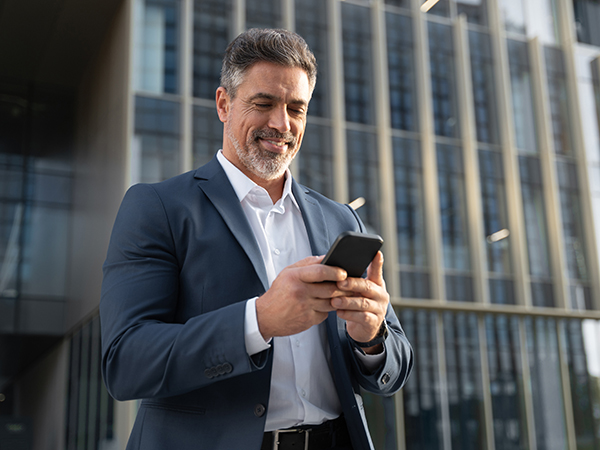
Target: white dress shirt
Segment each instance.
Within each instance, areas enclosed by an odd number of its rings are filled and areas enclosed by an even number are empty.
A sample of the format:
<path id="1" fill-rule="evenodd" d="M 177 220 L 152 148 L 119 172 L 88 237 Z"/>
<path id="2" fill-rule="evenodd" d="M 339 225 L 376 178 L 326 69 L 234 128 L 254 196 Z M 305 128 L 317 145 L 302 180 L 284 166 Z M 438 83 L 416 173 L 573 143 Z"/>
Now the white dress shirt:
<path id="1" fill-rule="evenodd" d="M 274 346 L 274 356 L 270 392 L 265 431 L 294 427 L 303 424 L 318 424 L 339 416 L 342 410 L 332 377 L 329 349 L 324 322 L 296 335 L 275 338 L 269 342 L 265 342 L 258 328 L 255 303 L 256 297 L 247 301 L 245 323 L 246 349 L 250 356 Z M 301 212 L 291 190 L 292 178 L 289 170 L 285 173 L 286 178 L 282 197 L 274 204 L 266 190 L 256 184 L 238 169 L 219 151 L 217 157 L 236 193 L 248 220 L 260 249 L 267 273 L 269 287 L 282 269 L 312 254 L 306 229 Z"/>

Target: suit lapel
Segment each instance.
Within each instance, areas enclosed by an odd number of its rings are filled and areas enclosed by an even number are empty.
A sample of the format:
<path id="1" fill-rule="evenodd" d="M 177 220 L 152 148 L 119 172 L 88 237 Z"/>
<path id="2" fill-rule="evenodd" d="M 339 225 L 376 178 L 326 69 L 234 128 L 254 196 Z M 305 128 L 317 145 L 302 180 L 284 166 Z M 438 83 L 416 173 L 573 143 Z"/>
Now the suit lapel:
<path id="1" fill-rule="evenodd" d="M 301 211 L 306 228 L 311 248 L 313 255 L 323 255 L 328 251 L 330 243 L 329 234 L 322 209 L 318 202 L 308 194 L 310 191 L 300 185 L 293 179 L 292 182 L 292 191 Z"/>
<path id="2" fill-rule="evenodd" d="M 269 288 L 268 278 L 260 250 L 250 226 L 236 194 L 220 164 L 216 157 L 207 164 L 196 171 L 195 177 L 199 179 L 199 186 L 220 214 L 228 227 L 248 256 L 265 289 Z"/>

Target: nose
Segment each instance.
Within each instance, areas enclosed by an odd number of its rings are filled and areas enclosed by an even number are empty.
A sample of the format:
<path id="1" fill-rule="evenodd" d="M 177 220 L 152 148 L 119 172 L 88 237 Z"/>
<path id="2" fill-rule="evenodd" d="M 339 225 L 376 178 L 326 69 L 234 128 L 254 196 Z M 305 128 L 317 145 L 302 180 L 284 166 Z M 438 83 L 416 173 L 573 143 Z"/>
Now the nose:
<path id="1" fill-rule="evenodd" d="M 291 130 L 290 119 L 289 115 L 285 106 L 281 106 L 272 110 L 269 118 L 269 122 L 268 126 L 273 129 L 275 129 L 282 133 L 288 132 Z"/>

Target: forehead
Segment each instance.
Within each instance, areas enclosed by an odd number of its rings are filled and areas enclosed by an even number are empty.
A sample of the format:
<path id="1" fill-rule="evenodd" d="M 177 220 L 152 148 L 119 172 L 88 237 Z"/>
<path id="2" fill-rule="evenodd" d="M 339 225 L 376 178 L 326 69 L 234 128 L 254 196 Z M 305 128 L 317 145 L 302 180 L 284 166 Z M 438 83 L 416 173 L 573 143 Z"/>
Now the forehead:
<path id="1" fill-rule="evenodd" d="M 280 98 L 287 101 L 291 99 L 308 103 L 311 95 L 308 76 L 304 70 L 298 67 L 289 67 L 267 62 L 258 62 L 251 66 L 246 72 L 242 82 L 238 87 L 237 94 L 246 98 L 262 93 L 275 98 Z"/>

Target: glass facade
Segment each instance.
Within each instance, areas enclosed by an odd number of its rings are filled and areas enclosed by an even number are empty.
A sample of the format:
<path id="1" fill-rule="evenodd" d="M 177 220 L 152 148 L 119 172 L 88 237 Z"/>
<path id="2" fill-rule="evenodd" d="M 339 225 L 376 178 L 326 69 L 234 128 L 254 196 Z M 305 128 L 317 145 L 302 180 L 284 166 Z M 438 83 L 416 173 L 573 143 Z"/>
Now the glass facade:
<path id="1" fill-rule="evenodd" d="M 207 163 L 221 146 L 223 126 L 213 109 L 222 56 L 229 40 L 249 27 L 292 27 L 305 37 L 318 58 L 319 76 L 309 111 L 307 130 L 293 173 L 301 183 L 341 202 L 363 197 L 366 203 L 357 211 L 369 230 L 382 235 L 386 243 L 386 273 L 393 304 L 416 353 L 415 367 L 406 387 L 392 398 L 363 396 L 376 449 L 476 450 L 600 449 L 600 298 L 598 247 L 600 207 L 600 134 L 600 51 L 594 26 L 595 1 L 547 0 L 440 0 L 425 14 L 416 0 L 132 0 L 132 132 L 123 145 L 128 151 L 128 182 L 157 182 Z M 0 104 L 0 331 L 16 332 L 20 312 L 30 309 L 61 322 L 67 289 L 67 265 L 72 204 L 73 157 L 68 144 L 47 138 L 72 121 L 65 118 L 74 111 L 55 102 L 24 102 L 3 87 Z M 98 318 L 71 333 L 66 428 L 67 448 L 95 448 L 114 437 L 114 404 L 102 387 L 98 371 Z M 585 65 L 574 60 L 569 32 L 587 44 Z M 574 8 L 575 25 L 556 20 L 563 8 Z M 577 95 L 578 71 L 586 66 L 586 94 Z M 473 92 L 465 93 L 459 75 L 464 69 Z M 41 135 L 27 132 L 27 124 L 36 124 L 46 131 Z M 580 125 L 575 108 L 586 106 Z"/>

